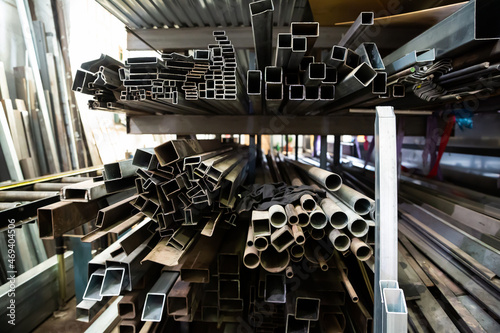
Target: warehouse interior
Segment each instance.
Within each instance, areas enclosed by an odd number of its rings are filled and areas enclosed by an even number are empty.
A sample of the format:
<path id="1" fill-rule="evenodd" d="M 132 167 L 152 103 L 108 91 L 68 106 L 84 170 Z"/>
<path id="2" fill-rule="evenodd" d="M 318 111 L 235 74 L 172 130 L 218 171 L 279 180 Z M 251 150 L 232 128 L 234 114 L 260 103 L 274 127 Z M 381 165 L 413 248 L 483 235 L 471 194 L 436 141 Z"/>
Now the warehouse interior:
<path id="1" fill-rule="evenodd" d="M 500 43 L 499 2 L 494 0 L 357 0 L 0 0 L 0 332 L 332 333 L 337 332 L 500 332 Z"/>

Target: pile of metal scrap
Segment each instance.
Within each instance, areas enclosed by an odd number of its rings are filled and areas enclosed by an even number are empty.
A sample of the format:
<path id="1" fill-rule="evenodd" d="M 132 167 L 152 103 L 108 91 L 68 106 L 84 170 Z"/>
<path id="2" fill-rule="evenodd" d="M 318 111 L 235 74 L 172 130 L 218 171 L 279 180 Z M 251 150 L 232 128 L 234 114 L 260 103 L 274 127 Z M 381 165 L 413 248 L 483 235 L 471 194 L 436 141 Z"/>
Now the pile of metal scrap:
<path id="1" fill-rule="evenodd" d="M 188 56 L 177 53 L 162 53 L 161 58 L 153 57 L 139 57 L 127 59 L 124 64 L 105 55 L 96 60 L 84 63 L 76 73 L 72 89 L 87 94 L 94 95 L 94 99 L 89 102 L 89 108 L 112 111 L 124 111 L 128 113 L 144 112 L 148 113 L 213 114 L 225 113 L 232 114 L 247 114 L 247 100 L 241 79 L 236 71 L 237 65 L 234 46 L 222 30 L 213 32 L 216 43 L 208 45 L 208 49 L 193 50 L 193 55 Z"/>

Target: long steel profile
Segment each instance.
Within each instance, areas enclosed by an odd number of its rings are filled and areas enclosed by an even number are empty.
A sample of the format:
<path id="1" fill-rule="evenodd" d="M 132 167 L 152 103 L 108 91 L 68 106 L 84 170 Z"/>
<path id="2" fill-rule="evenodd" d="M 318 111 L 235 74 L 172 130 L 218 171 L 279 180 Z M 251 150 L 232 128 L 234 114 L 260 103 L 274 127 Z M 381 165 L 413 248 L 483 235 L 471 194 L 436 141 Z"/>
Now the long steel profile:
<path id="1" fill-rule="evenodd" d="M 338 229 L 342 229 L 347 226 L 348 218 L 344 211 L 335 202 L 328 198 L 324 198 L 320 203 L 321 207 L 327 216 L 330 223 L 334 228 Z"/>
<path id="2" fill-rule="evenodd" d="M 163 271 L 160 277 L 147 294 L 141 317 L 141 321 L 149 321 L 158 322 L 162 319 L 167 296 L 174 284 L 177 280 L 179 276 L 179 272 L 175 272 Z"/>
<path id="3" fill-rule="evenodd" d="M 287 225 L 284 226 L 274 231 L 271 235 L 271 243 L 278 252 L 282 252 L 285 250 L 295 242 L 295 239 L 291 228 Z"/>
<path id="4" fill-rule="evenodd" d="M 366 87 L 372 82 L 375 77 L 377 73 L 366 63 L 362 63 L 357 67 L 343 79 L 340 83 L 336 85 L 336 98 L 340 99 Z"/>
<path id="5" fill-rule="evenodd" d="M 340 188 L 342 184 L 342 180 L 340 176 L 336 174 L 314 166 L 305 164 L 295 161 L 289 159 L 286 161 L 301 169 L 310 177 L 331 191 L 336 191 Z"/>
<path id="6" fill-rule="evenodd" d="M 100 292 L 104 278 L 105 272 L 105 270 L 101 268 L 96 271 L 92 273 L 87 284 L 83 297 L 84 300 L 95 301 L 101 301 L 103 297 L 100 293 Z"/>
<path id="7" fill-rule="evenodd" d="M 265 279 L 265 283 L 264 298 L 265 302 L 272 303 L 286 303 L 286 276 L 283 274 L 266 274 Z"/>
<path id="8" fill-rule="evenodd" d="M 305 37 L 307 40 L 306 55 L 310 54 L 317 39 L 319 35 L 319 22 L 292 22 L 290 26 L 290 31 L 293 37 Z"/>
<path id="9" fill-rule="evenodd" d="M 347 56 L 347 48 L 338 45 L 334 45 L 330 51 L 330 53 L 325 57 L 324 62 L 328 65 L 334 68 L 337 68 L 341 66 L 345 63 Z"/>
<path id="10" fill-rule="evenodd" d="M 263 70 L 267 66 L 271 66 L 272 56 L 272 38 L 274 5 L 272 0 L 262 0 L 249 3 L 249 6 L 251 14 L 252 32 L 253 32 L 257 64 L 257 69 Z"/>
<path id="11" fill-rule="evenodd" d="M 350 238 L 342 231 L 337 229 L 333 229 L 328 233 L 328 237 L 330 241 L 333 245 L 337 251 L 343 252 L 348 250 L 350 248 L 351 242 Z"/>
<path id="12" fill-rule="evenodd" d="M 368 245 L 362 241 L 358 238 L 354 237 L 353 239 L 352 237 L 350 248 L 352 253 L 355 254 L 356 258 L 361 261 L 365 261 L 369 259 L 370 259 L 373 254 L 373 249 Z"/>
<path id="13" fill-rule="evenodd" d="M 287 217 L 285 209 L 280 205 L 274 205 L 269 208 L 268 213 L 269 211 L 269 220 L 271 225 L 276 228 L 281 228 L 286 225 L 287 221 Z"/>
<path id="14" fill-rule="evenodd" d="M 158 160 L 155 153 L 153 148 L 140 148 L 136 150 L 136 151 L 132 161 L 132 164 L 138 167 L 143 168 L 147 170 L 153 170 L 157 169 L 158 164 Z"/>
<path id="15" fill-rule="evenodd" d="M 131 201 L 136 199 L 136 196 L 134 195 L 114 204 L 107 207 L 99 210 L 97 214 L 95 225 L 100 228 L 105 228 L 121 220 L 131 217 L 135 212 L 133 208 L 130 203 Z"/>
<path id="16" fill-rule="evenodd" d="M 247 70 L 247 94 L 249 98 L 252 103 L 253 109 L 255 114 L 262 114 L 262 71 L 258 70 Z"/>
<path id="17" fill-rule="evenodd" d="M 357 18 L 339 42 L 338 45 L 343 47 L 355 49 L 359 44 L 361 38 L 368 27 L 374 24 L 374 12 L 361 12 Z"/>
<path id="18" fill-rule="evenodd" d="M 288 63 L 286 66 L 287 70 L 293 71 L 297 71 L 302 60 L 307 51 L 307 38 L 305 37 L 293 37 L 292 40 L 292 51 L 290 55 Z"/>
<path id="19" fill-rule="evenodd" d="M 102 197 L 108 194 L 105 185 L 104 181 L 96 182 L 91 181 L 93 180 L 89 180 L 83 182 L 69 185 L 61 189 L 61 201 L 82 202 L 88 202 Z"/>
<path id="20" fill-rule="evenodd" d="M 417 50 L 435 49 L 436 53 L 436 59 L 455 55 L 458 51 L 471 46 L 477 41 L 477 45 L 483 40 L 499 39 L 500 35 L 500 31 L 496 28 L 492 28 L 492 18 L 491 13 L 497 13 L 500 9 L 500 2 L 492 0 L 478 1 L 471 1 L 443 20 L 419 35 L 384 58 L 384 64 L 389 64 L 411 52 Z"/>
<path id="21" fill-rule="evenodd" d="M 344 183 L 337 191 L 332 194 L 338 197 L 355 212 L 360 215 L 367 215 L 375 203 L 374 200 L 346 185 Z"/>
<path id="22" fill-rule="evenodd" d="M 292 38 L 293 38 L 291 33 L 278 33 L 277 38 L 277 43 L 275 61 L 274 65 L 278 67 L 287 67 L 289 60 L 292 50 Z"/>
<path id="23" fill-rule="evenodd" d="M 359 45 L 355 51 L 361 57 L 361 61 L 369 64 L 374 70 L 381 71 L 385 70 L 385 67 L 376 44 L 372 42 L 364 42 Z"/>
<path id="24" fill-rule="evenodd" d="M 348 220 L 347 227 L 349 231 L 353 236 L 358 237 L 362 237 L 368 233 L 369 228 L 367 222 L 350 208 L 347 206 L 333 195 L 327 192 L 327 197 L 336 203 L 344 212 L 347 216 Z"/>

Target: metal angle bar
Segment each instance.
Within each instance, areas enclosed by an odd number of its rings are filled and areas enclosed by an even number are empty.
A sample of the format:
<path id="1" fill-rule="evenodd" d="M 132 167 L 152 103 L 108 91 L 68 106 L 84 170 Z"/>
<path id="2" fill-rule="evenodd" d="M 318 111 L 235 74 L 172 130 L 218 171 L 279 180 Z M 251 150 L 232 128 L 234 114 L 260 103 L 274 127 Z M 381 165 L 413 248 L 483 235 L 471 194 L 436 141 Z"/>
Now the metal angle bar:
<path id="1" fill-rule="evenodd" d="M 374 12 L 361 12 L 357 18 L 339 42 L 338 45 L 348 48 L 355 48 L 359 45 L 359 41 L 358 41 L 368 27 L 374 24 Z"/>

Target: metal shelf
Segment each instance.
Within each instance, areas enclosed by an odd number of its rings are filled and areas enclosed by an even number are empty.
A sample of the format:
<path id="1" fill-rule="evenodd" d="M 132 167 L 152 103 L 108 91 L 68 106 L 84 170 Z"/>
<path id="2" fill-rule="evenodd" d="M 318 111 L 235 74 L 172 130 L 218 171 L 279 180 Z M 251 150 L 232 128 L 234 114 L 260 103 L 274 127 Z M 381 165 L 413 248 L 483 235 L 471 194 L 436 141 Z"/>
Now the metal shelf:
<path id="1" fill-rule="evenodd" d="M 363 115 L 315 116 L 271 115 L 167 115 L 160 115 L 156 116 L 127 116 L 127 134 L 176 134 L 180 135 L 201 134 L 288 134 L 321 135 L 373 135 L 375 115 Z M 419 116 L 398 116 L 398 121 L 404 121 L 405 136 L 425 136 L 426 130 L 426 118 Z"/>

